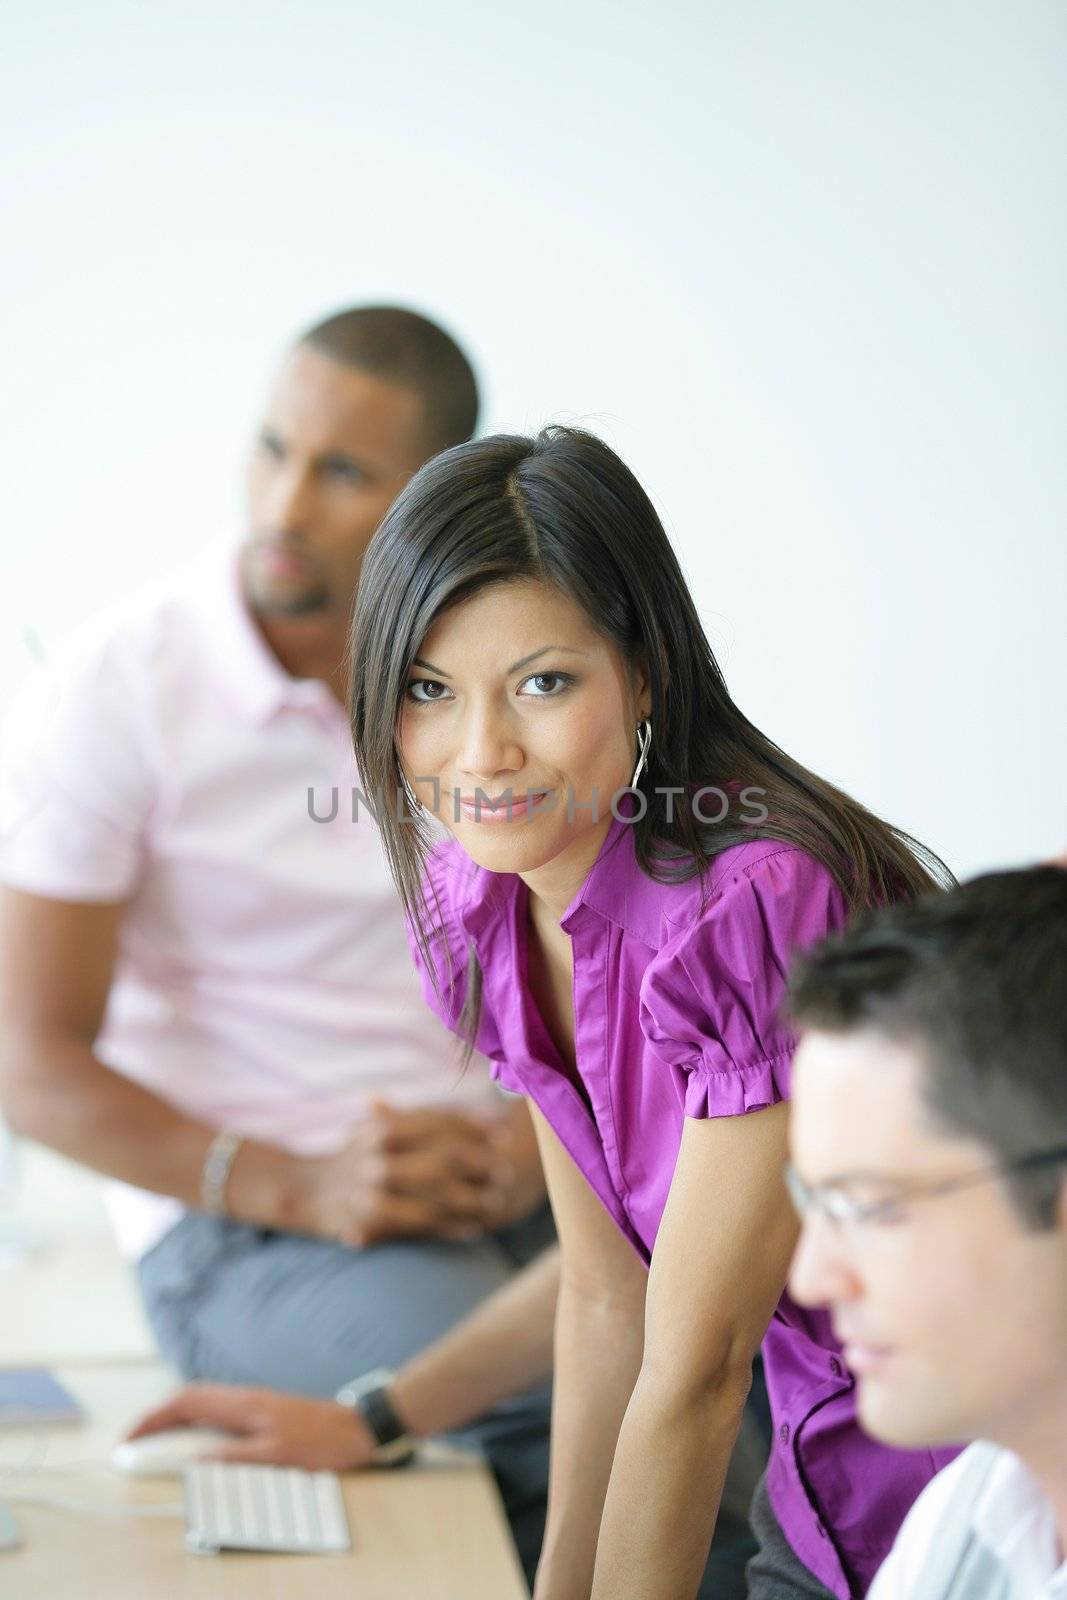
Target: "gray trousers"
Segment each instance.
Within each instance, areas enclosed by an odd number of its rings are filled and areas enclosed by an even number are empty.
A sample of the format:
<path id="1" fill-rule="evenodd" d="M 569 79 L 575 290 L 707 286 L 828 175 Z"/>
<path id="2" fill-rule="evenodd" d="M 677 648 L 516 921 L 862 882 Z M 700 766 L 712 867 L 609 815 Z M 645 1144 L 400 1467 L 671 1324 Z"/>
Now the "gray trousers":
<path id="1" fill-rule="evenodd" d="M 412 1240 L 355 1251 L 330 1241 L 258 1229 L 190 1211 L 139 1263 L 139 1279 L 147 1314 L 163 1354 L 186 1378 L 266 1387 L 327 1398 L 349 1379 L 376 1366 L 397 1367 L 438 1338 L 555 1240 L 548 1206 L 518 1225 L 475 1242 Z M 543 1536 L 547 1494 L 550 1391 L 544 1386 L 504 1403 L 455 1438 L 480 1448 L 494 1472 L 524 1571 L 531 1584 Z M 745 1564 L 755 1547 L 748 1524 L 748 1504 L 764 1458 L 757 1429 L 749 1427 L 735 1453 L 701 1596 L 722 1600 L 743 1600 Z"/>
<path id="2" fill-rule="evenodd" d="M 759 1548 L 747 1567 L 748 1600 L 834 1600 L 834 1594 L 822 1584 L 798 1558 L 787 1541 L 769 1500 L 765 1480 L 761 1478 L 752 1501 L 751 1510 L 752 1526 Z"/>

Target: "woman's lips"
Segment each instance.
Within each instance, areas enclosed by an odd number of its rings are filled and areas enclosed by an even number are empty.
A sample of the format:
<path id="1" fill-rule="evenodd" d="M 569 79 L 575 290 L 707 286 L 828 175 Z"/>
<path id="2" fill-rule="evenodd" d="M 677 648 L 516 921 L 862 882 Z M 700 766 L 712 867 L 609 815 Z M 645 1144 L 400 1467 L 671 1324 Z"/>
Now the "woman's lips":
<path id="1" fill-rule="evenodd" d="M 459 800 L 459 809 L 465 819 L 485 825 L 495 825 L 527 819 L 532 809 L 545 797 L 546 791 L 523 791 L 515 794 L 506 792 L 494 801 L 483 797 L 470 798 L 461 796 Z"/>

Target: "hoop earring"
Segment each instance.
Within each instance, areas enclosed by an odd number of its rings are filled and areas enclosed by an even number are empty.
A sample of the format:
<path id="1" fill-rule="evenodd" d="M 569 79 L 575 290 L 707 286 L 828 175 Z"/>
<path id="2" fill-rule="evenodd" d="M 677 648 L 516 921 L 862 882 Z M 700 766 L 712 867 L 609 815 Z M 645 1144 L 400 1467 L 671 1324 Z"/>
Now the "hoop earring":
<path id="1" fill-rule="evenodd" d="M 636 789 L 640 778 L 645 768 L 648 755 L 650 750 L 652 737 L 651 728 L 651 722 L 650 717 L 637 725 L 637 734 L 639 753 L 636 767 L 629 786 L 632 789 Z"/>

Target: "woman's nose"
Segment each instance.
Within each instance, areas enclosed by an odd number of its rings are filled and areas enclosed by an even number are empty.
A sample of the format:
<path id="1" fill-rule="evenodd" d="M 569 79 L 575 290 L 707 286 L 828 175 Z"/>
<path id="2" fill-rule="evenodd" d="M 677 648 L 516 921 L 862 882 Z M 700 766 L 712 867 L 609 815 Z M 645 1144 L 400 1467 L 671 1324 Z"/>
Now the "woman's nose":
<path id="1" fill-rule="evenodd" d="M 524 760 L 522 749 L 506 717 L 495 710 L 484 708 L 472 710 L 465 721 L 461 749 L 460 764 L 465 775 L 484 788 L 502 777 L 521 770 Z"/>

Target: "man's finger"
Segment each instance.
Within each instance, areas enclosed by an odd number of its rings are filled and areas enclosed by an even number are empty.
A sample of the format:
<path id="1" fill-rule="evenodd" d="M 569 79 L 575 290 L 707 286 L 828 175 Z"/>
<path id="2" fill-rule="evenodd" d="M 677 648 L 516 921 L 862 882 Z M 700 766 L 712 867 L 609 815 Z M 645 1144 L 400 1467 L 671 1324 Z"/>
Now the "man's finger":
<path id="1" fill-rule="evenodd" d="M 470 1191 L 470 1202 L 476 1201 L 477 1191 L 498 1182 L 504 1168 L 484 1152 L 474 1155 L 455 1150 L 441 1151 L 416 1150 L 395 1152 L 386 1159 L 381 1175 L 382 1187 L 389 1193 L 410 1195 L 438 1204 L 446 1187 Z"/>
<path id="2" fill-rule="evenodd" d="M 475 1184 L 449 1176 L 441 1180 L 422 1196 L 432 1207 L 438 1218 L 443 1224 L 456 1223 L 485 1222 L 488 1218 L 498 1216 L 503 1208 L 505 1191 L 492 1183 L 483 1182 Z"/>
<path id="3" fill-rule="evenodd" d="M 394 1112 L 384 1120 L 382 1146 L 387 1152 L 444 1142 L 479 1149 L 490 1148 L 490 1130 L 483 1122 L 451 1112 L 421 1109 L 407 1112 Z"/>
<path id="4" fill-rule="evenodd" d="M 283 1465 L 304 1465 L 302 1461 L 296 1460 L 292 1452 L 286 1453 L 282 1441 L 271 1433 L 258 1433 L 214 1448 L 205 1458 L 218 1461 L 272 1463 Z"/>
<path id="5" fill-rule="evenodd" d="M 378 1195 L 373 1202 L 360 1209 L 340 1234 L 340 1242 L 351 1246 L 362 1247 L 396 1238 L 424 1236 L 434 1231 L 438 1218 L 437 1207 L 424 1199 L 387 1193 Z"/>
<path id="6" fill-rule="evenodd" d="M 242 1432 L 255 1428 L 256 1407 L 254 1397 L 245 1389 L 213 1384 L 194 1384 L 181 1389 L 165 1403 L 143 1415 L 125 1437 L 133 1439 L 164 1429 L 187 1425 L 207 1424 Z"/>

